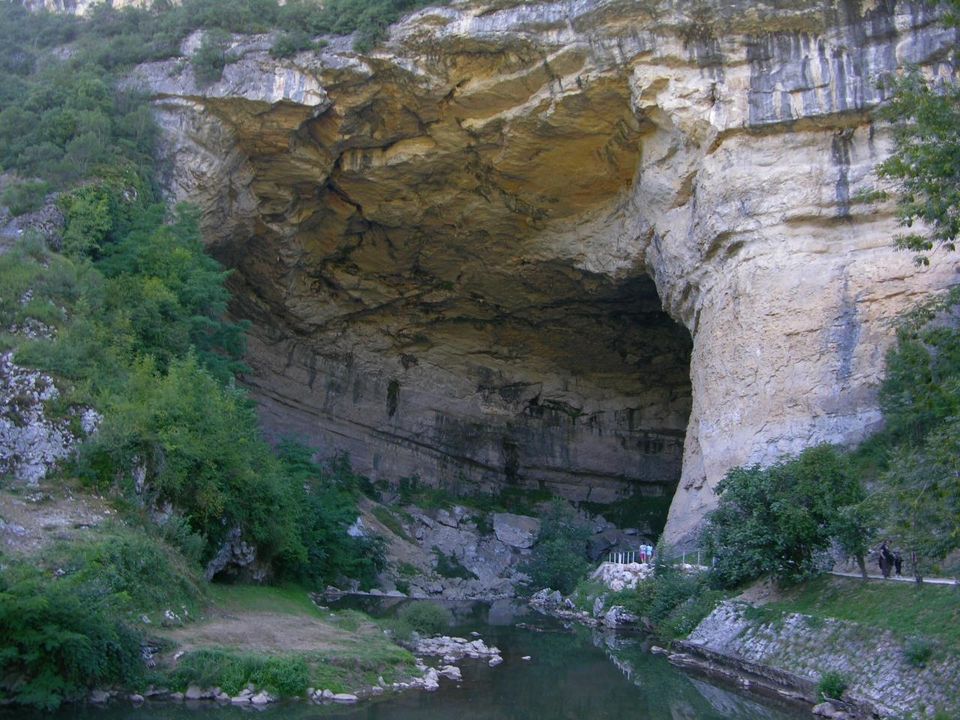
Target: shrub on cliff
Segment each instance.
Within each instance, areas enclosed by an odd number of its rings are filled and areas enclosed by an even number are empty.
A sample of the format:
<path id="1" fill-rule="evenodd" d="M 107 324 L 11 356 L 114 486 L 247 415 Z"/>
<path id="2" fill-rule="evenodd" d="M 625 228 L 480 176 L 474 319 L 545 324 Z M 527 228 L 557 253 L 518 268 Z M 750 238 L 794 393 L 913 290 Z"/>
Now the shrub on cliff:
<path id="1" fill-rule="evenodd" d="M 894 81 L 892 99 L 880 112 L 881 117 L 891 122 L 895 146 L 892 156 L 878 166 L 879 175 L 895 182 L 897 190 L 897 211 L 899 222 L 909 231 L 896 239 L 898 247 L 924 253 L 938 246 L 953 250 L 960 231 L 960 179 L 956 170 L 960 161 L 960 86 L 940 81 L 927 81 L 918 69 Z M 916 257 L 920 264 L 929 263 L 925 255 Z M 922 233 L 914 229 L 915 224 L 923 226 Z M 960 2 L 952 0 L 954 6 L 960 8 Z"/>
<path id="2" fill-rule="evenodd" d="M 852 555 L 863 555 L 867 538 L 864 517 L 855 509 L 864 498 L 861 484 L 846 455 L 834 447 L 823 445 L 806 450 L 795 458 L 785 460 L 768 468 L 758 466 L 735 468 L 718 484 L 719 506 L 709 515 L 704 537 L 706 548 L 715 558 L 713 577 L 720 586 L 729 587 L 768 574 L 783 582 L 795 582 L 811 574 L 816 553 L 826 550 L 834 539 L 840 541 Z"/>

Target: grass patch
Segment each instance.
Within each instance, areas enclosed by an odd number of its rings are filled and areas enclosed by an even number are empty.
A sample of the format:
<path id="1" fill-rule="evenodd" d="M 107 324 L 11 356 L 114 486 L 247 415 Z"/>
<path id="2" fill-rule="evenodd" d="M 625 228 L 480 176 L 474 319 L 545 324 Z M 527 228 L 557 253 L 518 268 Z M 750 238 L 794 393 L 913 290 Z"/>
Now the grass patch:
<path id="1" fill-rule="evenodd" d="M 383 640 L 379 643 L 366 643 L 346 651 L 281 655 L 265 655 L 221 650 L 203 649 L 184 655 L 175 669 L 170 672 L 168 680 L 171 687 L 182 691 L 192 684 L 202 688 L 219 687 L 229 694 L 236 695 L 249 684 L 281 697 L 302 696 L 308 687 L 329 689 L 335 692 L 344 692 L 375 683 L 380 675 L 388 682 L 413 674 L 415 659 L 408 651 Z"/>
<path id="2" fill-rule="evenodd" d="M 922 637 L 934 639 L 954 649 L 960 649 L 960 596 L 956 588 L 945 586 L 871 582 L 826 576 L 821 576 L 799 586 L 780 601 L 770 603 L 766 606 L 768 611 L 792 612 L 851 621 L 886 629 L 903 638 Z"/>
<path id="3" fill-rule="evenodd" d="M 245 643 L 202 642 L 187 652 L 167 674 L 166 681 L 172 688 L 183 690 L 188 686 L 219 687 L 233 696 L 249 684 L 281 697 L 302 696 L 308 687 L 325 688 L 337 692 L 345 692 L 376 683 L 379 675 L 389 682 L 414 674 L 415 659 L 411 653 L 391 641 L 371 618 L 358 611 L 345 610 L 334 613 L 322 611 L 311 602 L 305 588 L 295 585 L 272 587 L 236 585 L 214 585 L 210 592 L 214 610 L 231 615 L 233 620 L 243 622 L 245 614 L 250 614 L 250 631 L 255 635 L 264 613 L 279 614 L 302 618 L 304 625 L 315 626 L 318 621 L 329 626 L 331 633 L 320 632 L 316 651 L 311 644 L 293 649 L 281 642 L 259 648 L 255 637 L 252 645 Z M 194 641 L 203 628 L 202 623 L 190 637 Z"/>
<path id="4" fill-rule="evenodd" d="M 269 612 L 296 615 L 305 614 L 316 617 L 324 615 L 310 599 L 306 590 L 301 586 L 293 584 L 277 586 L 231 585 L 211 584 L 208 594 L 214 605 L 227 611 L 239 613 L 246 612 Z"/>
<path id="5" fill-rule="evenodd" d="M 399 517 L 392 511 L 388 508 L 381 505 L 377 505 L 371 510 L 374 517 L 395 535 L 408 542 L 414 542 L 406 531 Z"/>
<path id="6" fill-rule="evenodd" d="M 818 696 L 822 699 L 841 699 L 849 684 L 847 679 L 843 674 L 833 671 L 828 671 L 822 675 L 817 687 Z"/>
<path id="7" fill-rule="evenodd" d="M 152 615 L 171 609 L 180 616 L 185 607 L 192 614 L 203 602 L 204 590 L 195 567 L 163 542 L 135 530 L 116 525 L 99 530 L 86 540 L 58 543 L 44 554 L 41 563 L 71 585 L 88 588 L 107 600 L 113 608 L 129 618 L 145 613 Z"/>

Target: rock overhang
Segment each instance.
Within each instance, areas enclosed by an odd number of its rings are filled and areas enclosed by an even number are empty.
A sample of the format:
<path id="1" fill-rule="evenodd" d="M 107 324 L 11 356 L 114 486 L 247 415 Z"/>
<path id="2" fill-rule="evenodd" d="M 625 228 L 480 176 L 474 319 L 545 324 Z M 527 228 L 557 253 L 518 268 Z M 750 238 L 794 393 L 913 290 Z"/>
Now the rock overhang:
<path id="1" fill-rule="evenodd" d="M 250 384 L 274 433 L 292 432 L 351 455 L 363 471 L 386 476 L 417 473 L 434 480 L 491 487 L 516 481 L 549 486 L 577 498 L 614 498 L 640 480 L 649 491 L 669 491 L 680 472 L 679 445 L 685 445 L 682 482 L 672 515 L 672 536 L 686 538 L 713 501 L 712 488 L 730 466 L 743 462 L 765 462 L 818 441 L 854 442 L 878 422 L 875 394 L 891 317 L 920 298 L 955 281 L 949 262 L 920 273 L 888 247 L 896 225 L 890 207 L 856 203 L 856 190 L 873 186 L 872 168 L 890 146 L 868 112 L 884 95 L 874 80 L 912 59 L 947 77 L 952 34 L 938 25 L 933 7 L 925 3 L 823 4 L 808 2 L 675 4 L 584 1 L 516 6 L 451 6 L 420 11 L 393 29 L 389 43 L 369 57 L 354 55 L 343 42 L 284 62 L 267 58 L 265 40 L 249 41 L 220 83 L 203 89 L 171 64 L 142 67 L 137 75 L 154 89 L 172 169 L 166 183 L 174 195 L 199 201 L 212 250 L 234 270 L 235 314 L 252 320 Z M 665 455 L 640 450 L 669 446 Z"/>

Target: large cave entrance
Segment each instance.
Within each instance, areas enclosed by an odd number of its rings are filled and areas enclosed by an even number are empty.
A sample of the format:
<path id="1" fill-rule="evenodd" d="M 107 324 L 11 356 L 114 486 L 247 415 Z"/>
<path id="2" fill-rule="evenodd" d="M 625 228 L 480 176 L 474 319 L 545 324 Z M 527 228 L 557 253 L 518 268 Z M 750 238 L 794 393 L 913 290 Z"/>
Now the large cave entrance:
<path id="1" fill-rule="evenodd" d="M 246 382 L 255 393 L 267 431 L 276 437 L 296 435 L 328 456 L 348 454 L 355 469 L 375 479 L 397 482 L 406 476 L 462 494 L 534 490 L 601 505 L 636 498 L 664 515 L 681 473 L 685 432 L 691 408 L 690 335 L 664 312 L 644 256 L 651 240 L 633 192 L 641 171 L 644 144 L 657 128 L 635 108 L 629 69 L 581 47 L 559 47 L 549 56 L 523 43 L 481 52 L 461 47 L 440 58 L 419 58 L 419 72 L 376 65 L 368 71 L 322 70 L 323 96 L 315 106 L 209 101 L 214 127 L 195 135 L 214 140 L 229 135 L 234 148 L 215 202 L 208 203 L 207 231 L 215 254 L 233 269 L 234 314 L 252 321 Z M 211 116 L 197 113 L 192 120 L 204 128 Z"/>
<path id="2" fill-rule="evenodd" d="M 653 281 L 644 274 L 614 280 L 553 261 L 506 269 L 488 265 L 477 281 L 461 275 L 457 286 L 441 286 L 429 297 L 413 292 L 408 299 L 337 317 L 309 334 L 264 318 L 252 327 L 250 361 L 256 371 L 250 377 L 268 430 L 276 436 L 296 435 L 329 456 L 348 454 L 356 470 L 376 480 L 395 482 L 412 477 L 460 496 L 482 493 L 548 492 L 611 514 L 615 522 L 659 532 L 680 476 L 685 432 L 691 406 L 689 333 L 664 312 Z"/>

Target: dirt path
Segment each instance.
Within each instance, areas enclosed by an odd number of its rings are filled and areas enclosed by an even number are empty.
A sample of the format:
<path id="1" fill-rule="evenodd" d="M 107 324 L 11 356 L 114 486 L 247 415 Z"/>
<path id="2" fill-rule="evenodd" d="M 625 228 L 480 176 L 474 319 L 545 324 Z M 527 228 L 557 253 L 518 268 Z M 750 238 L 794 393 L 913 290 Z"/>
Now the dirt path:
<path id="1" fill-rule="evenodd" d="M 867 574 L 867 580 L 892 581 L 910 583 L 915 583 L 915 578 L 906 576 L 897 576 L 893 575 L 889 578 L 885 578 L 881 575 Z M 923 584 L 948 585 L 956 585 L 960 584 L 956 578 L 923 577 Z M 835 576 L 859 579 L 864 579 L 860 573 L 849 572 L 831 571 L 828 573 Z"/>

